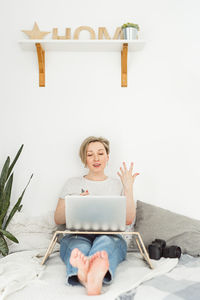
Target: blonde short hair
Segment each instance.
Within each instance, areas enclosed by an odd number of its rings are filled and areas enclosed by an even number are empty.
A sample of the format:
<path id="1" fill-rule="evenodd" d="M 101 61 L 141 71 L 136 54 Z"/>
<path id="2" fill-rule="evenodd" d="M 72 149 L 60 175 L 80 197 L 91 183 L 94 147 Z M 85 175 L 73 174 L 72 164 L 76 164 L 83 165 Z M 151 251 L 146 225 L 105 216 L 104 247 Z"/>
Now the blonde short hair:
<path id="1" fill-rule="evenodd" d="M 86 153 L 88 145 L 92 142 L 99 142 L 103 144 L 105 148 L 107 155 L 110 153 L 110 144 L 108 140 L 102 137 L 100 137 L 90 136 L 86 138 L 82 143 L 80 147 L 79 154 L 80 158 L 86 168 L 87 164 L 86 166 L 86 159 L 87 155 L 86 154 L 88 153 Z"/>

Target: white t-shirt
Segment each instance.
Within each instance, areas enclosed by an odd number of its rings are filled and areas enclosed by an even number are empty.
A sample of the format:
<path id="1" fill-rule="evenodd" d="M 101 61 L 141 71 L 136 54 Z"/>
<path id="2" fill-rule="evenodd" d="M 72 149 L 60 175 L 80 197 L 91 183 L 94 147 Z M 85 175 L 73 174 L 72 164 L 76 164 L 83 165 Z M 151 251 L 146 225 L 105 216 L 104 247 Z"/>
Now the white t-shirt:
<path id="1" fill-rule="evenodd" d="M 100 181 L 89 180 L 82 176 L 78 177 L 73 177 L 68 179 L 64 186 L 59 198 L 63 198 L 67 195 L 79 195 L 83 192 L 81 190 L 83 189 L 84 191 L 88 190 L 89 194 L 92 195 L 124 195 L 123 185 L 122 184 L 120 179 L 116 178 L 108 177 L 106 180 Z"/>
<path id="2" fill-rule="evenodd" d="M 89 180 L 82 176 L 78 177 L 73 177 L 68 179 L 64 186 L 60 195 L 60 198 L 63 198 L 68 195 L 79 195 L 82 193 L 81 189 L 85 190 L 84 191 L 88 190 L 89 194 L 92 195 L 124 195 L 124 191 L 123 186 L 120 179 L 111 177 L 108 177 L 106 180 L 100 181 Z M 135 221 L 135 219 L 131 225 L 126 225 L 126 231 L 133 231 L 133 225 Z M 130 239 L 133 237 L 130 235 L 123 235 L 126 241 L 129 247 Z"/>

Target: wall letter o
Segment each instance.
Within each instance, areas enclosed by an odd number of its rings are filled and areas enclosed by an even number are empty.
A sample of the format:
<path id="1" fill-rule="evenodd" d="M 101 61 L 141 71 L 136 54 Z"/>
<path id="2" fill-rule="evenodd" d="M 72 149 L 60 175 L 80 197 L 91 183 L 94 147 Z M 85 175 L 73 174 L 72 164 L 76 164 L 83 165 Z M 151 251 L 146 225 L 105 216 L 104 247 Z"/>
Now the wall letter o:
<path id="1" fill-rule="evenodd" d="M 79 39 L 79 35 L 82 30 L 86 30 L 90 32 L 90 39 L 95 39 L 95 32 L 91 27 L 87 26 L 81 26 L 77 28 L 74 33 L 74 39 Z"/>

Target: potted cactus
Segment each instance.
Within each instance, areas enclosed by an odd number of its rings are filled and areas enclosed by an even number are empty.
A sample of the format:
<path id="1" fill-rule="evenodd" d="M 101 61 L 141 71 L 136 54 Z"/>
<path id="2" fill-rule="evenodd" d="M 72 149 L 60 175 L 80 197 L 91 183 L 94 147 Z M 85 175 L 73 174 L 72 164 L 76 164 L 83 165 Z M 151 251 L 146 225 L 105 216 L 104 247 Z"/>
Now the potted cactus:
<path id="1" fill-rule="evenodd" d="M 8 156 L 4 164 L 0 177 L 0 255 L 4 256 L 8 255 L 9 251 L 7 243 L 5 237 L 11 240 L 16 243 L 20 242 L 9 232 L 6 229 L 9 223 L 16 212 L 21 210 L 22 206 L 21 202 L 24 195 L 26 189 L 29 184 L 33 174 L 31 176 L 27 184 L 18 200 L 10 212 L 11 213 L 8 213 L 10 205 L 10 201 L 13 179 L 13 173 L 12 171 L 15 164 L 23 148 L 23 145 L 22 145 L 16 155 L 12 163 L 10 165 L 10 157 Z"/>
<path id="2" fill-rule="evenodd" d="M 137 39 L 138 37 L 138 32 L 140 29 L 138 24 L 130 23 L 126 23 L 121 26 L 121 27 L 123 31 L 124 39 L 132 40 L 133 39 Z"/>

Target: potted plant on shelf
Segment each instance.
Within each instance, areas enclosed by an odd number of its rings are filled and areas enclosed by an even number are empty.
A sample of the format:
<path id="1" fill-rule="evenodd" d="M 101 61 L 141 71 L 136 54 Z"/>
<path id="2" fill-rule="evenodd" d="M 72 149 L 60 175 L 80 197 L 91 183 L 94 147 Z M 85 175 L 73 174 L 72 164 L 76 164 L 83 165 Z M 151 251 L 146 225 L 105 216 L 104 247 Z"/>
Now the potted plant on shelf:
<path id="1" fill-rule="evenodd" d="M 18 200 L 12 209 L 9 214 L 8 212 L 10 205 L 10 200 L 12 188 L 13 178 L 13 173 L 12 171 L 15 164 L 23 148 L 23 145 L 22 145 L 16 155 L 16 156 L 11 164 L 10 163 L 10 157 L 8 156 L 5 162 L 1 172 L 0 179 L 0 255 L 4 256 L 8 255 L 9 251 L 7 243 L 5 237 L 11 240 L 16 243 L 18 243 L 18 241 L 15 236 L 14 236 L 8 231 L 6 229 L 9 223 L 13 217 L 16 212 L 21 210 L 22 206 L 21 202 L 24 195 L 26 189 L 29 184 L 33 174 L 31 176 L 27 184 Z"/>
<path id="2" fill-rule="evenodd" d="M 121 26 L 121 27 L 123 31 L 124 39 L 130 40 L 135 39 L 139 38 L 138 37 L 138 32 L 140 29 L 138 24 L 130 23 L 126 23 Z"/>

